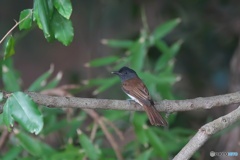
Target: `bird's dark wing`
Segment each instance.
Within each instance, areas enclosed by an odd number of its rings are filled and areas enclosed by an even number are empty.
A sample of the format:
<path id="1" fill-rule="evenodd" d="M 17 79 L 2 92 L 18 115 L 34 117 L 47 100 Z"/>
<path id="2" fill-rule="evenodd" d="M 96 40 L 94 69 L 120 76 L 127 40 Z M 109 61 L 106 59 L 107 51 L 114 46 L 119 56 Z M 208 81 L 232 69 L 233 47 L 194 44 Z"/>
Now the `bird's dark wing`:
<path id="1" fill-rule="evenodd" d="M 122 85 L 122 88 L 124 92 L 134 97 L 135 98 L 141 103 L 148 106 L 153 105 L 154 105 L 152 100 L 149 94 L 149 92 L 147 88 L 144 84 L 141 79 L 137 78 L 133 78 L 135 79 L 130 79 L 125 81 Z"/>

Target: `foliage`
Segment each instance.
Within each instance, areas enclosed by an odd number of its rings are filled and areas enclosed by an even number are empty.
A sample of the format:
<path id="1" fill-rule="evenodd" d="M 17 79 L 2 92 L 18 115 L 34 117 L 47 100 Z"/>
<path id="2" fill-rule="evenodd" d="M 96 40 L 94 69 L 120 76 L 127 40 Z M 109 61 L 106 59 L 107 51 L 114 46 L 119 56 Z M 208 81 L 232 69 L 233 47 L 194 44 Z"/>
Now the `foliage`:
<path id="1" fill-rule="evenodd" d="M 92 160 L 99 159 L 116 159 L 113 149 L 104 145 L 104 132 L 97 128 L 94 140 L 89 136 L 89 132 L 93 130 L 94 126 L 88 121 L 85 111 L 73 115 L 70 119 L 66 118 L 67 110 L 54 109 L 36 105 L 29 96 L 22 92 L 21 80 L 19 72 L 14 68 L 13 61 L 11 56 L 15 53 L 14 47 L 15 43 L 14 37 L 10 35 L 5 41 L 2 57 L 0 64 L 1 68 L 1 75 L 4 87 L 2 89 L 11 93 L 7 97 L 3 97 L 3 93 L 0 94 L 0 100 L 3 105 L 4 103 L 3 112 L 0 116 L 0 125 L 5 126 L 14 133 L 8 145 L 9 150 L 5 154 L 0 156 L 3 160 L 20 159 L 36 159 L 51 160 L 80 159 L 87 158 Z M 94 60 L 86 64 L 87 67 L 92 67 L 111 66 L 114 71 L 125 65 L 128 65 L 137 71 L 148 87 L 154 99 L 159 100 L 163 98 L 173 99 L 171 88 L 173 84 L 177 81 L 177 76 L 173 73 L 174 59 L 182 44 L 181 40 L 169 45 L 162 39 L 179 24 L 180 19 L 173 19 L 160 25 L 151 33 L 145 23 L 138 38 L 134 40 L 102 40 L 103 44 L 116 48 L 126 50 L 124 54 L 118 54 Z M 177 114 L 172 114 L 168 119 L 170 126 L 168 129 L 154 127 L 147 125 L 147 115 L 135 112 L 133 119 L 129 120 L 129 113 L 124 111 L 107 111 L 102 112 L 105 118 L 115 123 L 116 127 L 124 129 L 133 125 L 136 137 L 136 141 L 129 142 L 123 149 L 122 153 L 125 159 L 148 159 L 157 158 L 168 159 L 182 147 L 189 138 L 193 131 L 184 128 L 171 127 Z M 56 40 L 60 41 L 63 45 L 69 45 L 73 38 L 73 28 L 70 19 L 72 11 L 71 0 L 34 0 L 33 8 L 24 10 L 20 14 L 19 30 L 30 29 L 36 25 L 42 30 L 45 37 L 49 42 Z M 52 65 L 50 69 L 37 78 L 28 88 L 29 91 L 33 91 L 40 92 L 49 89 L 55 88 L 59 83 L 61 79 L 61 71 L 51 80 L 49 80 L 53 75 L 54 68 Z M 87 81 L 87 87 L 97 86 L 97 89 L 93 92 L 95 95 L 101 93 L 120 81 L 116 76 L 104 78 L 98 78 Z M 55 148 L 43 141 L 44 138 L 56 134 L 61 134 L 62 140 L 61 147 Z M 152 59 L 149 55 L 150 48 L 157 48 L 158 52 L 157 59 Z M 87 128 L 84 132 L 78 128 Z M 34 136 L 30 133 L 38 134 L 38 136 Z"/>

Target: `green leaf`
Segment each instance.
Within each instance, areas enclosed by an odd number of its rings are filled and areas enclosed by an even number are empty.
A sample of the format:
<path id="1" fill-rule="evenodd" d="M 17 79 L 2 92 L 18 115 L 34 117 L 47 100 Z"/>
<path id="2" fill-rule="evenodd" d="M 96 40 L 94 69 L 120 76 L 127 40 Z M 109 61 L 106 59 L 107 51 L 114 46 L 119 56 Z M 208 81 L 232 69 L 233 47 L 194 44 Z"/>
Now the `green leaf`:
<path id="1" fill-rule="evenodd" d="M 167 84 L 165 83 L 174 84 L 172 83 L 176 82 L 176 76 L 171 73 L 167 73 L 163 72 L 158 74 L 158 75 L 147 72 L 143 72 L 145 73 L 139 73 L 140 77 L 147 77 L 143 79 L 145 80 L 143 81 L 146 81 L 146 83 L 151 84 L 151 83 L 160 84 Z"/>
<path id="2" fill-rule="evenodd" d="M 109 57 L 100 58 L 93 60 L 88 63 L 85 64 L 86 67 L 98 67 L 108 65 L 117 61 L 118 59 L 119 61 L 119 57 L 115 56 L 107 56 Z"/>
<path id="3" fill-rule="evenodd" d="M 182 20 L 178 18 L 176 19 L 170 20 L 159 26 L 154 30 L 151 36 L 153 40 L 154 41 L 158 40 L 162 38 L 172 31 L 181 21 Z"/>
<path id="4" fill-rule="evenodd" d="M 49 70 L 43 74 L 38 78 L 34 81 L 28 89 L 30 91 L 41 91 L 44 86 L 46 86 L 47 82 L 47 79 L 50 77 L 54 70 L 54 66 L 52 65 L 51 65 Z"/>
<path id="5" fill-rule="evenodd" d="M 42 90 L 51 89 L 56 87 L 59 83 L 62 77 L 62 72 L 58 72 L 58 74 L 52 79 L 54 80 L 52 80 L 48 83 L 47 83 L 45 87 L 42 88 Z"/>
<path id="6" fill-rule="evenodd" d="M 49 11 L 48 4 L 47 0 L 34 0 L 34 14 L 35 18 L 37 21 L 38 26 L 43 30 L 45 38 L 49 41 L 52 40 L 52 36 L 53 34 L 50 28 L 50 22 L 51 16 L 50 18 L 51 13 Z"/>
<path id="7" fill-rule="evenodd" d="M 147 53 L 147 49 L 146 45 L 145 38 L 140 38 L 140 40 L 133 45 L 130 50 L 131 55 L 130 64 L 131 62 L 131 67 L 135 69 L 136 71 L 140 71 L 143 67 L 145 59 L 146 53 Z"/>
<path id="8" fill-rule="evenodd" d="M 165 44 L 161 41 L 156 42 L 156 46 L 161 50 L 163 51 L 163 55 L 160 57 L 156 63 L 155 71 L 159 71 L 167 66 L 174 57 L 175 57 L 179 50 L 181 46 L 182 42 L 181 40 L 179 41 L 178 41 L 171 46 L 172 47 L 165 46 Z"/>
<path id="9" fill-rule="evenodd" d="M 22 11 L 21 11 L 20 15 L 19 22 L 22 21 L 19 25 L 19 29 L 21 30 L 23 29 L 27 29 L 31 28 L 32 24 L 32 9 L 26 9 Z"/>
<path id="10" fill-rule="evenodd" d="M 130 48 L 134 43 L 133 41 L 129 40 L 114 40 L 108 39 L 104 39 L 100 42 L 102 42 L 102 44 L 112 47 L 117 48 Z"/>
<path id="11" fill-rule="evenodd" d="M 89 138 L 83 133 L 81 132 L 83 131 L 78 130 L 79 140 L 80 143 L 86 153 L 87 157 L 92 160 L 95 160 L 99 159 L 101 153 L 100 152 L 93 144 Z"/>
<path id="12" fill-rule="evenodd" d="M 22 92 L 14 92 L 16 93 L 12 93 L 10 97 L 7 100 L 4 106 L 3 115 L 4 113 L 4 121 L 5 123 L 8 127 L 13 125 L 13 120 L 17 121 L 20 124 L 28 131 L 32 133 L 38 134 L 42 129 L 43 127 L 43 119 L 41 114 L 38 109 L 38 106 L 34 103 L 30 97 Z"/>
<path id="13" fill-rule="evenodd" d="M 154 151 L 160 156 L 162 157 L 160 158 L 166 159 L 168 154 L 166 149 L 165 149 L 163 141 L 161 141 L 160 137 L 158 137 L 154 131 L 150 129 L 147 129 L 146 132 L 148 138 L 150 143 L 153 147 Z"/>
<path id="14" fill-rule="evenodd" d="M 154 150 L 151 149 L 149 149 L 145 151 L 138 156 L 136 160 L 146 160 L 150 159 L 151 155 L 152 155 L 152 151 Z"/>
<path id="15" fill-rule="evenodd" d="M 72 13 L 72 5 L 70 0 L 54 0 L 54 6 L 58 11 L 61 15 L 67 19 L 69 19 Z"/>
<path id="16" fill-rule="evenodd" d="M 27 151 L 34 156 L 44 157 L 48 157 L 56 151 L 48 145 L 36 139 L 35 139 L 29 135 L 21 131 L 15 131 L 16 133 L 16 137 L 20 143 L 21 146 Z"/>
<path id="17" fill-rule="evenodd" d="M 10 148 L 9 149 L 7 152 L 8 153 L 5 153 L 1 160 L 15 160 L 19 158 L 19 155 L 22 151 L 23 150 L 22 147 L 18 146 L 14 146 Z"/>
<path id="18" fill-rule="evenodd" d="M 137 136 L 138 141 L 143 144 L 146 145 L 148 142 L 148 138 L 146 134 L 147 125 L 146 124 L 147 116 L 142 114 L 143 113 L 136 113 L 134 114 L 133 123 L 135 132 Z"/>
<path id="19" fill-rule="evenodd" d="M 13 55 L 14 55 L 15 51 L 14 49 L 15 45 L 15 40 L 13 36 L 11 35 L 9 36 L 8 37 L 5 42 L 4 47 L 4 59 L 5 59 Z"/>
<path id="20" fill-rule="evenodd" d="M 8 130 L 12 129 L 10 127 L 14 126 L 13 125 L 14 120 L 12 116 L 13 106 L 13 102 L 9 100 L 8 99 L 4 105 L 3 110 L 3 121 L 6 126 L 8 129 Z"/>
<path id="21" fill-rule="evenodd" d="M 80 160 L 84 159 L 84 152 L 80 152 L 79 149 L 79 147 L 77 146 L 73 146 L 72 144 L 68 144 L 63 151 L 60 151 L 53 154 L 49 160 Z"/>
<path id="22" fill-rule="evenodd" d="M 104 83 L 100 85 L 101 86 L 97 88 L 93 93 L 93 95 L 96 95 L 106 90 L 118 82 L 119 79 L 116 77 L 112 77 L 114 78 L 108 78 Z"/>
<path id="23" fill-rule="evenodd" d="M 19 79 L 19 75 L 17 73 L 14 69 L 13 67 L 12 60 L 11 58 L 7 58 L 9 59 L 5 59 L 2 64 L 2 75 L 4 87 L 6 91 L 12 92 L 19 91 L 20 89 Z"/>
<path id="24" fill-rule="evenodd" d="M 0 92 L 0 102 L 3 101 L 4 97 L 3 96 L 3 92 Z"/>
<path id="25" fill-rule="evenodd" d="M 73 29 L 71 20 L 69 20 L 65 18 L 57 12 L 56 11 L 53 13 L 53 17 L 51 23 L 51 29 L 52 29 L 54 33 L 54 37 L 59 41 L 66 46 L 70 44 L 72 42 L 74 33 L 73 34 Z"/>

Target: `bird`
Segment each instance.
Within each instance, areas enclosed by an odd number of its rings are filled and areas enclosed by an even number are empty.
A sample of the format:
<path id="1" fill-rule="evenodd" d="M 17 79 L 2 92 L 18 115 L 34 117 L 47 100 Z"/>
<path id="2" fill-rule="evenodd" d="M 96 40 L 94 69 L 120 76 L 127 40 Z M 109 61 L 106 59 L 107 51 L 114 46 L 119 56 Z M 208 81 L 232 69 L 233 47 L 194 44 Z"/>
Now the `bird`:
<path id="1" fill-rule="evenodd" d="M 118 71 L 114 71 L 110 73 L 117 75 L 118 75 L 121 80 L 122 88 L 122 89 L 130 98 L 143 107 L 150 121 L 151 125 L 160 126 L 167 126 L 168 124 L 164 119 L 159 113 L 155 107 L 154 105 L 154 101 L 152 99 L 146 86 L 143 82 L 138 76 L 136 72 L 132 69 L 129 68 L 125 66 Z"/>

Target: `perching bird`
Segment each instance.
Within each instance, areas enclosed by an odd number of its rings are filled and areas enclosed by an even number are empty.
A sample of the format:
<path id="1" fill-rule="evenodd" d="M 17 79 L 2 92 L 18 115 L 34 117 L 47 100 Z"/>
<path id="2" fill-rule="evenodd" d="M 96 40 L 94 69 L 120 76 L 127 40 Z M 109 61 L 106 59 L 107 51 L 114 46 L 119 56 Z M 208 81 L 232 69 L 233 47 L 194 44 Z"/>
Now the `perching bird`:
<path id="1" fill-rule="evenodd" d="M 154 105 L 154 103 L 152 99 L 149 94 L 149 92 L 147 88 L 140 78 L 138 77 L 137 73 L 133 70 L 127 67 L 122 67 L 119 71 L 115 71 L 111 73 L 119 76 L 121 80 L 122 86 L 122 90 L 132 99 L 143 107 L 147 114 L 152 125 L 161 126 L 167 126 L 167 123 L 160 114 L 159 114 Z"/>

